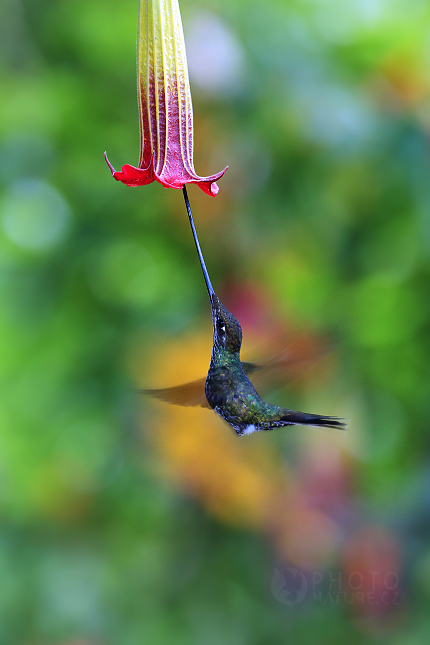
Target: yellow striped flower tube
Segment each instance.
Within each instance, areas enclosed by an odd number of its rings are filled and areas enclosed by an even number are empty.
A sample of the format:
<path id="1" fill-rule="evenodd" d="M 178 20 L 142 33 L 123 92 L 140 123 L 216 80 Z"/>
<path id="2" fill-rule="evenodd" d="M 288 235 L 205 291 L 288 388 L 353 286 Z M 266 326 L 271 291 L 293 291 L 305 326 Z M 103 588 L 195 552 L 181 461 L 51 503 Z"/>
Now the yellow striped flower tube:
<path id="1" fill-rule="evenodd" d="M 105 152 L 105 158 L 114 178 L 130 186 L 144 185 L 156 180 L 166 187 L 181 189 L 187 183 L 197 183 L 207 194 L 216 195 L 219 189 L 216 182 L 224 173 L 226 169 L 214 175 L 201 177 L 195 173 L 193 161 L 193 116 L 184 38 L 178 0 L 140 0 L 139 7 L 137 46 L 137 79 L 141 145 L 139 165 L 135 167 L 128 164 L 124 165 L 121 171 L 116 171 L 110 163 Z"/>

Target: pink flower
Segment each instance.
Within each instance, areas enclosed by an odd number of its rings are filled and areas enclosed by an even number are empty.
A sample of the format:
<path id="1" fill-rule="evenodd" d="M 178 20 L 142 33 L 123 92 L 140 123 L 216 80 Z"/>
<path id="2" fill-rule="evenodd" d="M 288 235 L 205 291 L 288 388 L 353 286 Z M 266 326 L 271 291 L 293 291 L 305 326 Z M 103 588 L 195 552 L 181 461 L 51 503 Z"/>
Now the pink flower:
<path id="1" fill-rule="evenodd" d="M 193 161 L 193 117 L 184 39 L 178 0 L 140 0 L 137 45 L 137 75 L 140 130 L 140 158 L 138 168 L 125 163 L 121 171 L 116 171 L 110 163 L 105 152 L 105 158 L 114 178 L 130 186 L 144 185 L 156 180 L 166 187 L 181 188 L 187 183 L 197 183 L 207 194 L 216 195 L 219 190 L 216 182 L 224 173 L 227 168 L 214 175 L 201 177 L 195 173 Z"/>

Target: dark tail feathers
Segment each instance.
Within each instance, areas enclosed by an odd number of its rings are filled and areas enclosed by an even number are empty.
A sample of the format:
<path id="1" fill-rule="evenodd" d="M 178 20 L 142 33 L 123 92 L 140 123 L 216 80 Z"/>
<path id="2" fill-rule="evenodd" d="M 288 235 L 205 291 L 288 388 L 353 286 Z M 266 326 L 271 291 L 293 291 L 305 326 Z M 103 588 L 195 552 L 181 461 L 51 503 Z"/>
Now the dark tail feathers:
<path id="1" fill-rule="evenodd" d="M 292 424 L 305 425 L 317 427 L 322 427 L 346 430 L 347 426 L 344 420 L 336 417 L 316 415 L 292 411 L 280 418 L 280 420 Z"/>

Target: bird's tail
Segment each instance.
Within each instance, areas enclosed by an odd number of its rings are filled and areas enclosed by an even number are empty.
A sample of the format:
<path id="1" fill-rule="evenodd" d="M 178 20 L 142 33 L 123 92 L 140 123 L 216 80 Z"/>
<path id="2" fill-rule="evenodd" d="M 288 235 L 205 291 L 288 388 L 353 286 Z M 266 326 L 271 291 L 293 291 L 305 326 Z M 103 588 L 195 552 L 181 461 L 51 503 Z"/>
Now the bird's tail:
<path id="1" fill-rule="evenodd" d="M 296 425 L 304 425 L 318 427 L 334 428 L 335 429 L 346 430 L 347 426 L 344 420 L 338 417 L 324 416 L 293 411 L 290 411 L 284 415 L 279 420 L 287 425 L 293 424 Z"/>

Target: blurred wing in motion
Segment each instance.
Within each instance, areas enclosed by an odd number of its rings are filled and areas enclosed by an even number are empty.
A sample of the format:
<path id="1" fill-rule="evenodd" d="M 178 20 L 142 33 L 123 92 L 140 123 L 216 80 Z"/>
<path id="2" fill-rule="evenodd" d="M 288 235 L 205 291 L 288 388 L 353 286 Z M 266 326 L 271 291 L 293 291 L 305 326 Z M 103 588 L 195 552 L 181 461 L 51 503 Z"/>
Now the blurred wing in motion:
<path id="1" fill-rule="evenodd" d="M 308 372 L 329 353 L 332 343 L 325 339 L 315 339 L 303 334 L 289 334 L 278 339 L 271 345 L 270 352 L 266 350 L 266 356 L 271 354 L 273 357 L 260 363 L 248 363 L 242 364 L 247 375 L 253 374 L 251 379 L 257 391 L 266 391 L 277 390 L 294 381 L 309 377 Z"/>
<path id="2" fill-rule="evenodd" d="M 139 390 L 141 393 L 152 396 L 170 404 L 183 406 L 187 407 L 192 406 L 210 408 L 205 396 L 205 385 L 206 377 L 188 383 L 173 387 L 158 389 L 143 389 Z"/>
<path id="3" fill-rule="evenodd" d="M 173 387 L 158 389 L 142 389 L 138 391 L 171 404 L 187 407 L 193 406 L 196 407 L 202 407 L 211 409 L 205 397 L 205 385 L 206 377 L 188 383 Z M 258 369 L 258 366 L 250 363 L 241 363 L 246 374 L 248 374 Z"/>
<path id="4" fill-rule="evenodd" d="M 322 347 L 314 343 L 304 342 L 302 338 L 298 336 L 292 341 L 289 335 L 287 344 L 285 338 L 276 344 L 282 346 L 282 350 L 277 352 L 275 356 L 261 364 L 242 362 L 242 368 L 248 377 L 252 374 L 252 382 L 258 391 L 276 389 L 299 377 L 311 367 L 327 353 L 327 347 Z M 206 377 L 188 383 L 172 387 L 157 389 L 141 389 L 140 392 L 171 404 L 187 407 L 201 407 L 210 409 L 205 396 L 205 385 Z"/>

